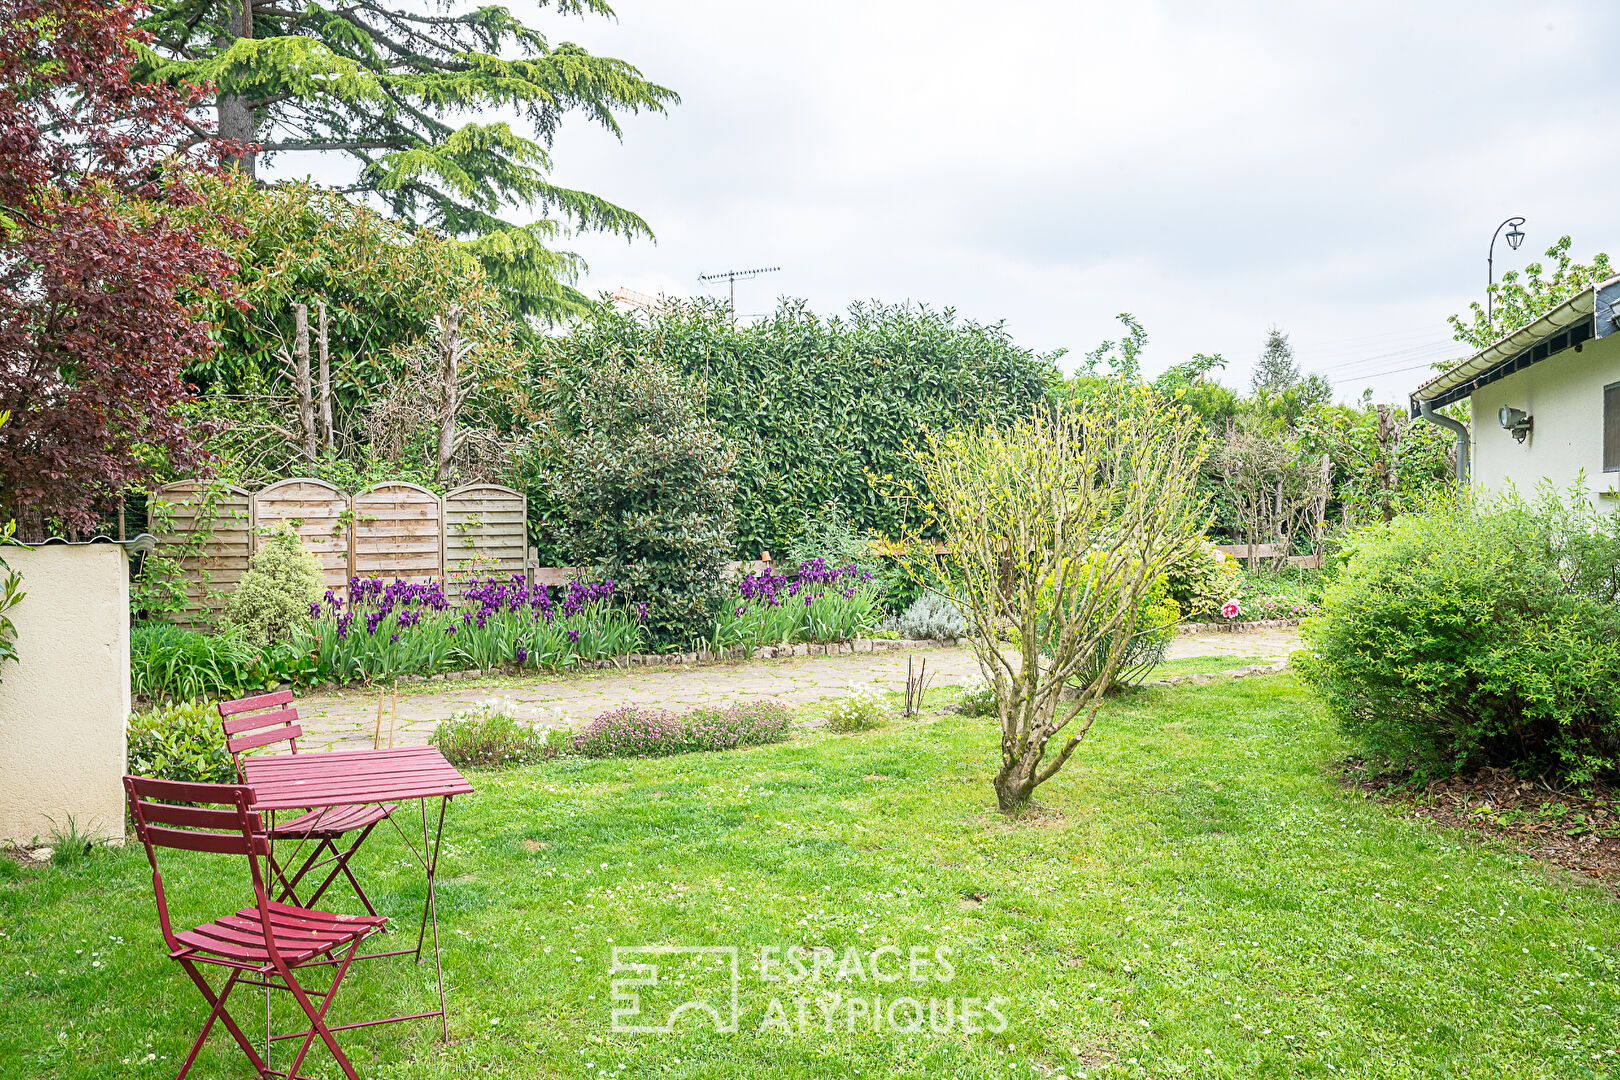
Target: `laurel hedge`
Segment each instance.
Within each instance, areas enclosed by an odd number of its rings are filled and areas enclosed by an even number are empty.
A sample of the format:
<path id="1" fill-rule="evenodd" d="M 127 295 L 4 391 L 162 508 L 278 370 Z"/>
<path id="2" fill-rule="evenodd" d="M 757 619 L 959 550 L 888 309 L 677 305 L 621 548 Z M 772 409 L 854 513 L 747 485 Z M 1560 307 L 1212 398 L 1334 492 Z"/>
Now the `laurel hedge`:
<path id="1" fill-rule="evenodd" d="M 553 401 L 576 397 L 589 372 L 618 357 L 657 357 L 695 385 L 703 411 L 736 447 L 737 557 L 757 558 L 763 549 L 781 553 L 804 530 L 806 518 L 834 506 L 858 528 L 896 534 L 908 509 L 875 491 L 868 477 L 909 473 L 903 450 L 924 430 L 1006 420 L 1025 413 L 1045 399 L 1058 375 L 1055 359 L 1015 345 L 1003 327 L 958 320 L 953 311 L 906 305 L 858 304 L 842 317 L 819 318 L 801 302 L 783 301 L 772 317 L 746 325 L 734 321 L 724 307 L 707 301 L 672 301 L 652 315 L 605 310 L 564 337 L 543 340 L 531 354 L 532 380 L 550 390 Z M 544 544 L 545 521 L 536 521 L 536 540 Z"/>

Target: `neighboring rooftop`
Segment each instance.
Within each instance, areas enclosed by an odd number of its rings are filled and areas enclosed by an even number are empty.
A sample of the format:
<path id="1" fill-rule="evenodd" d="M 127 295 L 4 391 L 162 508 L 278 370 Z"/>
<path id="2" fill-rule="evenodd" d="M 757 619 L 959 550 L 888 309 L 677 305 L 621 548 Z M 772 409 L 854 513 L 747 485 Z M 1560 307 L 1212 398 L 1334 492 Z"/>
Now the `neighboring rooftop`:
<path id="1" fill-rule="evenodd" d="M 1531 323 L 1507 335 L 1421 385 L 1410 396 L 1410 414 L 1415 417 L 1420 414 L 1419 402 L 1426 402 L 1435 409 L 1465 398 L 1481 387 L 1572 347 L 1578 349 L 1585 341 L 1609 336 L 1620 330 L 1620 274 L 1585 289 L 1561 303 Z"/>

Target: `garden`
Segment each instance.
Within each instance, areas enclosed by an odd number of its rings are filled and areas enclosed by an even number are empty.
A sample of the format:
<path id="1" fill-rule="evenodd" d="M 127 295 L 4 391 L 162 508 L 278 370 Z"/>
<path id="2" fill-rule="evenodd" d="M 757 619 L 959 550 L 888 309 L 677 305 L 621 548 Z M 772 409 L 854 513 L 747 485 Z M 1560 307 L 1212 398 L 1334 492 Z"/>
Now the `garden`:
<path id="1" fill-rule="evenodd" d="M 792 299 L 752 322 L 715 303 L 666 299 L 646 310 L 577 294 L 573 257 L 545 249 L 556 221 L 513 227 L 434 189 L 388 188 L 380 205 L 307 183 L 258 183 L 253 140 L 199 135 L 191 117 L 219 88 L 194 82 L 197 19 L 174 6 L 0 0 L 0 123 L 30 136 L 0 144 L 0 552 L 75 550 L 43 541 L 153 536 L 114 611 L 117 716 L 132 816 L 105 830 L 70 816 L 0 852 L 0 1062 L 29 1077 L 171 1074 L 205 1012 L 158 936 L 150 841 L 162 840 L 175 923 L 214 918 L 271 957 L 277 917 L 310 935 L 389 922 L 383 956 L 359 959 L 330 1019 L 363 1076 L 755 1077 L 1612 1076 L 1620 1069 L 1620 650 L 1620 519 L 1571 494 L 1459 491 L 1450 440 L 1389 404 L 1339 403 L 1272 330 L 1246 393 L 1221 384 L 1222 357 L 1200 354 L 1147 378 L 1140 322 L 1075 361 L 1022 348 L 1005 329 L 918 305 L 861 304 L 827 317 Z M 645 668 L 691 689 L 749 657 L 810 666 L 883 640 L 907 654 L 943 644 L 979 678 L 943 680 L 906 665 L 903 691 L 864 681 L 814 700 L 621 700 L 580 724 L 540 725 L 493 696 L 436 714 L 428 745 L 384 745 L 384 703 L 424 681 L 503 692 Z M 422 91 L 377 58 L 396 50 L 465 81 L 457 48 L 512 36 L 541 55 L 502 81 L 517 89 L 588 69 L 576 103 L 600 119 L 673 100 L 637 73 L 488 14 L 378 30 L 386 4 L 322 48 L 356 51 L 345 104 Z M 444 158 L 441 134 L 409 164 L 368 166 L 366 183 L 455 166 L 478 207 L 514 186 L 587 227 L 646 232 L 628 210 L 542 182 L 543 149 L 517 136 Z M 306 907 L 277 864 L 289 909 L 239 909 L 248 886 L 219 872 L 221 853 L 260 857 L 336 806 L 364 842 L 332 858 L 355 875 Z M 0 686 L 51 659 L 25 619 L 83 599 L 0 563 Z M 1167 661 L 1178 633 L 1236 631 L 1249 623 L 1299 628 L 1290 670 L 1224 672 L 1211 657 Z M 349 696 L 377 709 L 371 749 L 280 753 L 322 702 Z M 219 1030 L 200 1047 L 203 1075 L 249 1074 Z M 266 1033 L 320 1018 L 268 987 Z M 268 49 L 261 78 L 310 90 Z M 404 209 L 425 207 L 468 228 L 427 228 Z M 350 974 L 331 940 L 304 960 Z M 442 842 L 430 839 L 429 798 L 442 799 Z M 224 813 L 238 835 L 198 839 Z M 257 1032 L 256 990 L 234 999 Z M 435 1023 L 365 1026 L 382 1012 Z M 318 814 L 297 832 L 275 810 Z"/>
<path id="2" fill-rule="evenodd" d="M 1324 765 L 1354 750 L 1310 691 L 1288 675 L 1197 687 L 1143 690 L 1111 701 L 1085 756 L 1043 789 L 1039 817 L 1009 825 L 985 798 L 985 761 L 996 756 L 996 724 L 946 711 L 955 693 L 936 689 L 919 716 L 853 735 L 812 727 L 785 742 L 717 753 L 623 759 L 565 756 L 477 776 L 478 794 L 454 802 L 439 897 L 451 998 L 451 1041 L 400 1024 L 346 1042 L 366 1074 L 601 1077 L 1059 1076 L 1606 1076 L 1615 1070 L 1620 912 L 1610 894 L 1547 870 L 1503 845 L 1417 822 L 1345 791 Z M 7 1015 L 0 1056 L 28 1076 L 172 1075 L 199 1018 L 194 995 L 161 953 L 150 916 L 150 874 L 140 850 L 97 849 L 41 872 L 0 860 L 0 979 Z M 916 989 L 915 998 L 1006 998 L 1001 1032 L 878 1034 L 841 1008 L 830 1031 L 813 1003 L 801 1032 L 791 996 L 901 997 L 912 985 L 846 979 L 784 989 L 758 978 L 759 949 L 799 944 L 867 954 L 885 944 L 953 948 L 954 980 Z M 612 1031 L 612 947 L 656 941 L 741 946 L 746 957 L 738 1035 L 695 1023 L 664 1037 Z M 356 867 L 383 913 L 414 919 L 422 889 L 396 842 L 370 844 Z M 432 969 L 378 965 L 353 981 L 345 1017 L 429 1000 Z M 200 862 L 181 879 L 201 912 L 238 899 Z M 229 1041 L 215 1040 L 201 1061 L 206 1075 L 241 1075 Z M 785 1001 L 791 1028 L 759 1030 L 774 995 Z"/>

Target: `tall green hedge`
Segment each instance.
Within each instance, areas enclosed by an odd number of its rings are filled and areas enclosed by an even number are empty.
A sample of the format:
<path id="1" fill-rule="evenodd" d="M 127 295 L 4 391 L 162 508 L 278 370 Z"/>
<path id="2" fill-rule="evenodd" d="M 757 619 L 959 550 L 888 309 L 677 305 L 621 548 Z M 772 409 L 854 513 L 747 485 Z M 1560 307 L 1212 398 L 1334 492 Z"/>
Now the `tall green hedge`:
<path id="1" fill-rule="evenodd" d="M 1058 373 L 1052 358 L 1017 347 L 1003 328 L 959 321 L 952 312 L 909 306 L 855 305 L 845 317 L 819 318 L 801 302 L 784 302 L 772 317 L 747 326 L 734 323 L 721 305 L 700 302 L 670 304 L 654 317 L 606 310 L 565 337 L 544 341 L 531 357 L 531 375 L 543 396 L 574 397 L 584 374 L 617 357 L 657 357 L 696 386 L 703 411 L 736 447 L 737 556 L 756 557 L 763 549 L 781 553 L 802 529 L 805 515 L 835 503 L 857 528 L 897 533 L 903 508 L 873 492 L 866 473 L 901 475 L 909 470 L 902 452 L 926 427 L 945 428 L 1021 415 L 1046 398 Z M 536 540 L 544 544 L 545 522 L 538 521 Z"/>

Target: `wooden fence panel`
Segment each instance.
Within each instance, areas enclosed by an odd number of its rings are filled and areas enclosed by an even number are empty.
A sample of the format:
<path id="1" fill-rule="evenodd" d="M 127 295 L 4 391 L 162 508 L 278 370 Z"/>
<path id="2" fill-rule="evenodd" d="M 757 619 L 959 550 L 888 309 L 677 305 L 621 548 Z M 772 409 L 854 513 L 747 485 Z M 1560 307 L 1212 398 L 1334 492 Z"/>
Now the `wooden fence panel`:
<path id="1" fill-rule="evenodd" d="M 326 586 L 346 598 L 347 582 L 350 575 L 350 526 L 352 517 L 349 497 L 331 485 L 319 480 L 299 478 L 277 482 L 259 491 L 254 497 L 254 520 L 256 531 L 262 533 L 283 522 L 289 523 L 321 565 Z M 262 541 L 256 536 L 255 550 Z"/>
<path id="2" fill-rule="evenodd" d="M 187 481 L 160 486 L 152 495 L 149 512 L 157 544 L 152 566 L 155 571 L 165 559 L 173 559 L 185 585 L 186 607 L 176 615 L 176 621 L 192 627 L 208 627 L 217 621 L 225 599 L 240 580 L 248 565 L 252 549 L 252 498 L 246 490 L 229 485 Z"/>
<path id="3" fill-rule="evenodd" d="M 439 497 L 424 487 L 401 482 L 379 484 L 352 497 L 352 577 L 420 582 L 443 577 L 442 506 Z"/>
<path id="4" fill-rule="evenodd" d="M 526 568 L 527 536 L 526 497 L 520 492 L 494 484 L 474 484 L 455 489 L 445 495 L 443 501 L 444 535 L 443 558 L 447 594 L 453 599 L 460 598 L 465 580 L 523 574 Z"/>

